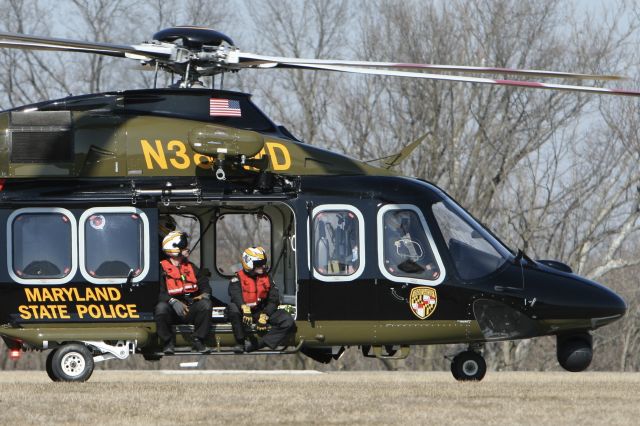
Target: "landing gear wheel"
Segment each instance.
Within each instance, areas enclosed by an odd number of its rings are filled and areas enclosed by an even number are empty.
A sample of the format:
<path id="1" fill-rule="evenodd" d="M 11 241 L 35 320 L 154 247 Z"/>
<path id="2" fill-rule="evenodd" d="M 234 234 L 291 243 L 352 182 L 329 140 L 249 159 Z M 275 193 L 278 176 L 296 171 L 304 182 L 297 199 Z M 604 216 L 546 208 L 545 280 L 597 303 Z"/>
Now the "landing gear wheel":
<path id="1" fill-rule="evenodd" d="M 476 352 L 468 350 L 455 356 L 451 365 L 451 371 L 455 379 L 461 381 L 480 381 L 485 376 L 486 370 L 486 363 L 483 357 Z"/>
<path id="2" fill-rule="evenodd" d="M 57 349 L 52 349 L 49 353 L 46 359 L 45 367 L 46 369 L 47 374 L 52 381 L 59 381 L 59 380 L 54 374 L 52 368 L 52 359 Z"/>
<path id="3" fill-rule="evenodd" d="M 87 380 L 92 374 L 94 367 L 94 363 L 92 354 L 86 346 L 82 344 L 77 344 L 67 344 L 58 348 L 50 355 L 51 359 L 51 374 L 54 381 L 77 382 L 82 382 Z"/>
<path id="4" fill-rule="evenodd" d="M 456 380 L 460 380 L 456 370 L 454 362 L 452 361 L 450 365 L 450 369 L 452 374 Z"/>

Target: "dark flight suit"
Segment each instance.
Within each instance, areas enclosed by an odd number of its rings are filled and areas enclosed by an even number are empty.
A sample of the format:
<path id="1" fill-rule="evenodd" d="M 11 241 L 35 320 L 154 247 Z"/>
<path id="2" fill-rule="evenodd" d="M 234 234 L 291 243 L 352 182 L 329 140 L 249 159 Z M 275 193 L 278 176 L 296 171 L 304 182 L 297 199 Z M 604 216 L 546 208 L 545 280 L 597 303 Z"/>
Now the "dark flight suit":
<path id="1" fill-rule="evenodd" d="M 195 273 L 198 287 L 197 291 L 188 295 L 182 295 L 170 296 L 167 290 L 166 279 L 166 274 L 163 269 L 161 272 L 160 290 L 157 304 L 155 310 L 155 316 L 157 333 L 164 345 L 174 340 L 174 334 L 172 328 L 172 324 L 192 324 L 195 326 L 193 337 L 197 337 L 204 342 L 210 331 L 212 310 L 211 289 L 207 277 L 203 275 L 197 267 L 191 263 Z M 180 318 L 169 303 L 170 298 L 176 299 L 188 305 L 189 311 L 185 319 Z M 191 299 L 199 295 L 204 293 L 204 297 L 197 301 L 192 303 Z"/>
<path id="2" fill-rule="evenodd" d="M 282 309 L 277 309 L 279 302 L 279 296 L 278 289 L 269 277 L 271 284 L 267 297 L 252 308 L 252 316 L 255 324 L 263 311 L 268 317 L 269 331 L 261 338 L 268 348 L 274 349 L 285 341 L 289 333 L 295 329 L 295 322 L 289 313 Z M 245 303 L 239 278 L 235 277 L 230 280 L 229 289 L 228 289 L 231 300 L 228 309 L 228 318 L 232 325 L 233 331 L 237 342 L 243 342 L 246 336 L 244 326 L 242 320 L 243 315 L 241 307 Z"/>

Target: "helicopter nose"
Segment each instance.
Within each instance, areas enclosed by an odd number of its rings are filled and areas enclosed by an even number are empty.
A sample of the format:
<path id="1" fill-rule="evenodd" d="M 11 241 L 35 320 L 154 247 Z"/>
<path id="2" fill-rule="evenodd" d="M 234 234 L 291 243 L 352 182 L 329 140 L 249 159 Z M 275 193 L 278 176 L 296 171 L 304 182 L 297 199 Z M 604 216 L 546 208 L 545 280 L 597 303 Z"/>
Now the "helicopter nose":
<path id="1" fill-rule="evenodd" d="M 591 319 L 592 326 L 594 329 L 618 320 L 626 313 L 627 307 L 625 301 L 617 294 L 613 291 L 596 283 L 590 282 L 588 283 L 592 286 L 592 290 L 595 294 L 593 310 L 594 314 Z"/>
<path id="2" fill-rule="evenodd" d="M 620 296 L 610 289 L 600 284 L 581 277 L 574 276 L 570 285 L 567 286 L 571 289 L 571 295 L 567 294 L 569 300 L 568 304 L 570 308 L 578 317 L 589 318 L 593 329 L 597 328 L 615 321 L 619 319 L 626 313 L 627 307 L 625 302 Z"/>
<path id="3" fill-rule="evenodd" d="M 539 303 L 536 303 L 534 308 L 541 317 L 570 319 L 590 322 L 589 329 L 595 329 L 620 319 L 626 313 L 627 307 L 625 301 L 617 294 L 609 288 L 590 280 L 571 273 L 560 272 L 550 269 L 531 271 L 531 275 L 525 276 L 525 283 L 529 283 L 528 288 L 532 292 L 529 298 L 536 296 Z"/>

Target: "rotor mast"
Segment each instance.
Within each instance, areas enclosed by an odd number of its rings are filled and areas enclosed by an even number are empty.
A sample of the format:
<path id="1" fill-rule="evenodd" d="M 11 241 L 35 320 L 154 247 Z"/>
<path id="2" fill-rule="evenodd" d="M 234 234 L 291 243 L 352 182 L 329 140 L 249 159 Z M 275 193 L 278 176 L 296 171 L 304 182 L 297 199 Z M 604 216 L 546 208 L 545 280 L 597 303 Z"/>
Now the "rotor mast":
<path id="1" fill-rule="evenodd" d="M 233 40 L 224 34 L 211 29 L 199 27 L 184 26 L 164 29 L 154 34 L 153 39 L 156 43 L 174 45 L 174 50 L 169 61 L 156 58 L 142 61 L 144 65 L 153 65 L 180 76 L 180 80 L 171 86 L 178 88 L 200 88 L 205 87 L 200 77 L 214 75 L 236 70 L 224 65 L 230 61 L 238 62 L 238 50 L 235 46 Z"/>

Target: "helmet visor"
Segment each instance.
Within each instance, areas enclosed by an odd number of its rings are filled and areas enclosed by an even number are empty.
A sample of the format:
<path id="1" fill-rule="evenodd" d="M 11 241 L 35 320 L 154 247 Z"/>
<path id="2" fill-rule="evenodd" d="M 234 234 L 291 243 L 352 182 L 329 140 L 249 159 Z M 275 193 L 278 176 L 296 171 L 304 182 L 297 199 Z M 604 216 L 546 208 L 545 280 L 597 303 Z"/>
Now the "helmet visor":
<path id="1" fill-rule="evenodd" d="M 187 238 L 186 234 L 181 234 L 180 237 L 180 239 L 176 242 L 173 243 L 173 246 L 181 250 L 186 249 L 188 244 L 187 242 Z"/>
<path id="2" fill-rule="evenodd" d="M 256 269 L 261 267 L 265 267 L 267 262 L 266 259 L 261 259 L 257 260 L 253 260 L 253 269 Z"/>

